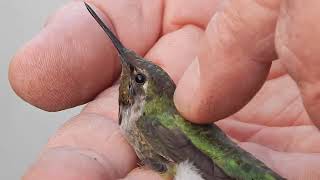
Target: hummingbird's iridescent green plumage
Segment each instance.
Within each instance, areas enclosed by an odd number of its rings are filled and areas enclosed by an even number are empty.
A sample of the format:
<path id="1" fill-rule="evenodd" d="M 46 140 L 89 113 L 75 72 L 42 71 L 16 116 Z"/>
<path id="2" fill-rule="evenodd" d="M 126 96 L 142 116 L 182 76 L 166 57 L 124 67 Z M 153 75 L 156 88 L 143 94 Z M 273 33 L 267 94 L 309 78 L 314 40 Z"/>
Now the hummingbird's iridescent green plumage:
<path id="1" fill-rule="evenodd" d="M 125 48 L 117 38 L 89 6 L 85 4 L 89 11 L 104 30 L 111 40 L 118 51 L 121 59 L 122 69 L 119 92 L 119 122 L 124 133 L 128 141 L 133 147 L 142 163 L 156 171 L 174 176 L 180 164 L 186 162 L 193 166 L 205 180 L 217 179 L 266 180 L 277 180 L 284 179 L 250 154 L 242 149 L 228 138 L 219 127 L 213 124 L 207 125 L 197 125 L 185 120 L 176 109 L 173 100 L 173 96 L 175 89 L 175 84 L 169 76 L 163 69 L 149 61 L 145 60 L 134 52 Z"/>

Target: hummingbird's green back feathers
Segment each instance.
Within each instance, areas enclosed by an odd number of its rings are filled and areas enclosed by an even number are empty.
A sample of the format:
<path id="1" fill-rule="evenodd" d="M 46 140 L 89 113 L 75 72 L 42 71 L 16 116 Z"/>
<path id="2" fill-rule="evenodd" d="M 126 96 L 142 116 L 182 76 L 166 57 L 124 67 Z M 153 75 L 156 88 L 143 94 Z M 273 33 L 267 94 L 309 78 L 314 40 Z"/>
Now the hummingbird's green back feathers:
<path id="1" fill-rule="evenodd" d="M 150 141 L 152 146 L 156 149 L 159 154 L 160 154 L 170 162 L 174 162 L 175 164 L 179 164 L 187 161 L 192 164 L 195 168 L 199 170 L 200 174 L 204 179 L 209 180 L 213 179 L 217 180 L 228 179 L 232 179 L 220 170 L 220 168 L 215 165 L 210 157 L 201 152 L 187 137 L 184 133 L 177 128 L 173 129 L 168 128 L 162 125 L 160 121 L 154 117 L 156 119 L 149 119 L 142 119 L 138 122 L 138 126 L 143 129 L 143 133 L 145 133 L 148 141 Z"/>

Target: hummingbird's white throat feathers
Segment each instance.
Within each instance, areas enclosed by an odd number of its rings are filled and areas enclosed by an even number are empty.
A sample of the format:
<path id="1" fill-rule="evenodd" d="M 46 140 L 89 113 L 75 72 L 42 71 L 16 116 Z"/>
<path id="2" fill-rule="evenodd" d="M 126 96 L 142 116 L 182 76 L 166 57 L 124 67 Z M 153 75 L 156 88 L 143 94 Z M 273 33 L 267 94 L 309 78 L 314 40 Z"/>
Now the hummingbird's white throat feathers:
<path id="1" fill-rule="evenodd" d="M 135 150 L 137 155 L 140 159 L 143 157 L 139 149 L 141 145 L 140 139 L 136 139 L 137 135 L 136 133 L 139 133 L 136 123 L 143 112 L 143 109 L 145 104 L 145 100 L 144 96 L 135 96 L 134 104 L 131 106 L 120 106 L 120 110 L 119 113 L 121 113 L 121 123 L 120 127 L 124 136 L 131 145 Z"/>
<path id="2" fill-rule="evenodd" d="M 134 104 L 131 106 L 120 106 L 120 111 L 118 112 L 122 114 L 121 115 L 122 118 L 120 127 L 125 133 L 131 133 L 132 130 L 134 130 L 134 128 L 138 128 L 136 126 L 136 121 L 138 120 L 142 113 L 144 106 L 145 102 L 145 98 L 142 96 L 135 96 Z M 125 134 L 127 135 L 129 134 Z"/>

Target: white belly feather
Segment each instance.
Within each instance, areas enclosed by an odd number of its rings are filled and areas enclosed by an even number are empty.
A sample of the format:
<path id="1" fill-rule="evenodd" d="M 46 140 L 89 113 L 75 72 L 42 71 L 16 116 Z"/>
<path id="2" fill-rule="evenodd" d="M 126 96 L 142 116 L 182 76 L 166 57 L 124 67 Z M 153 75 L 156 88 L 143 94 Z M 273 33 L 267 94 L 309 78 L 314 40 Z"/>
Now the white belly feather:
<path id="1" fill-rule="evenodd" d="M 183 163 L 178 164 L 176 172 L 176 176 L 175 176 L 174 180 L 204 180 L 201 176 L 198 169 L 192 165 L 193 164 L 187 161 L 181 162 Z"/>

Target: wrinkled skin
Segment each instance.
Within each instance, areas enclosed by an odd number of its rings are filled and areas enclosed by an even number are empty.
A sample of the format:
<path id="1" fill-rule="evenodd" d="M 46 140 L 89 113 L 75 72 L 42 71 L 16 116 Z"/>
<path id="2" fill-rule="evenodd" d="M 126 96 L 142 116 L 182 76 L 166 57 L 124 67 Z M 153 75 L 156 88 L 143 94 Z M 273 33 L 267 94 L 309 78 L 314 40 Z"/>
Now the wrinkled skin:
<path id="1" fill-rule="evenodd" d="M 320 54 L 319 47 L 320 37 L 319 10 L 320 2 L 316 0 L 303 1 L 299 0 L 252 0 L 230 1 L 208 0 L 199 1 L 195 0 L 150 1 L 146 0 L 90 0 L 91 3 L 100 9 L 100 13 L 115 31 L 124 45 L 160 65 L 166 70 L 178 84 L 175 96 L 175 103 L 180 112 L 189 120 L 199 123 L 216 122 L 231 137 L 243 147 L 283 176 L 292 179 L 320 179 L 320 134 L 314 124 L 319 125 L 320 115 L 320 70 Z M 89 102 L 80 114 L 69 121 L 49 141 L 40 157 L 24 176 L 25 180 L 51 179 L 72 180 L 90 179 L 94 180 L 111 179 L 161 179 L 157 174 L 136 166 L 137 160 L 133 151 L 123 138 L 117 124 L 117 87 L 113 85 L 119 76 L 120 66 L 115 49 L 85 8 L 82 2 L 75 1 L 70 3 L 50 17 L 44 28 L 40 33 L 17 52 L 11 63 L 9 73 L 10 81 L 15 92 L 26 101 L 42 109 L 49 111 L 57 111 Z"/>

